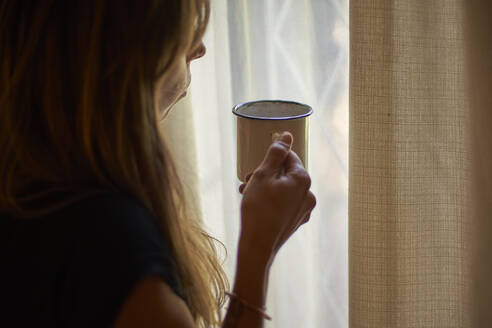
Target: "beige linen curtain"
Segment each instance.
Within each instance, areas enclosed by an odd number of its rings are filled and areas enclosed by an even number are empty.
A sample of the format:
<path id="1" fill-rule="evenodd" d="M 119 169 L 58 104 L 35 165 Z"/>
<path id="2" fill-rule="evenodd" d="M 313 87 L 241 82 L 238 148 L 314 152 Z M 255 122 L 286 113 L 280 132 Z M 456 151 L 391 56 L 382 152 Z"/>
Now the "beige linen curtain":
<path id="1" fill-rule="evenodd" d="M 465 94 L 464 57 L 463 2 L 459 0 L 408 1 L 404 0 L 351 0 L 350 5 L 350 130 L 349 161 L 350 170 L 349 187 L 349 322 L 351 328 L 366 327 L 470 327 L 470 233 L 470 219 L 467 203 L 470 181 L 470 151 L 467 134 L 467 98 Z"/>

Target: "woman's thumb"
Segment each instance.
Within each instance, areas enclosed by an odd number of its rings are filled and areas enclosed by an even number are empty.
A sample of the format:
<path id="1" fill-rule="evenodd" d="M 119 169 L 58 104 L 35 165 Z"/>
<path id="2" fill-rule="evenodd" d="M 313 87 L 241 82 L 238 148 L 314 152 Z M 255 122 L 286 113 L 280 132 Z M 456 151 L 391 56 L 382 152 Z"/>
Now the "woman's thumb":
<path id="1" fill-rule="evenodd" d="M 282 134 L 275 132 L 272 136 L 272 142 L 280 141 L 288 145 L 290 150 L 290 148 L 292 144 L 293 138 L 290 132 L 286 131 L 285 130 Z"/>
<path id="2" fill-rule="evenodd" d="M 289 132 L 285 131 L 280 136 L 279 134 L 271 136 L 274 141 L 267 151 L 265 158 L 262 164 L 262 166 L 269 169 L 278 170 L 281 166 L 291 149 L 293 140 L 293 135 Z"/>

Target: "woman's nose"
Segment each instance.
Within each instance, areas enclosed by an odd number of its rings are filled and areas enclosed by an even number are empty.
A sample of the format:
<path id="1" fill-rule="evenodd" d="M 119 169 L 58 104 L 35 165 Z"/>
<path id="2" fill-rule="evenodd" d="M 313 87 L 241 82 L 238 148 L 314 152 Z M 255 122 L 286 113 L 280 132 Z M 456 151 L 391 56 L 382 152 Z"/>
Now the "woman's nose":
<path id="1" fill-rule="evenodd" d="M 188 61 L 191 61 L 199 58 L 204 56 L 206 52 L 206 48 L 203 42 L 204 41 L 202 41 L 196 50 L 188 57 Z"/>

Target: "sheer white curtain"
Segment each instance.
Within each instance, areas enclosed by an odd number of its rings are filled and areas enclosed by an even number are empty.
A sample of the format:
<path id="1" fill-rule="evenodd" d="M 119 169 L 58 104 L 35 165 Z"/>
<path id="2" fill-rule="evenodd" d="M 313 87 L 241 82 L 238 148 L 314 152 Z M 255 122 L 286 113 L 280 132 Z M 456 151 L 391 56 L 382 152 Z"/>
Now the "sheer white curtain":
<path id="1" fill-rule="evenodd" d="M 225 243 L 228 253 L 225 266 L 231 281 L 234 273 L 240 217 L 240 196 L 238 189 L 240 183 L 236 177 L 236 122 L 231 110 L 235 103 L 260 99 L 287 99 L 310 104 L 314 112 L 310 119 L 310 148 L 309 169 L 312 179 L 312 190 L 317 197 L 317 205 L 311 216 L 311 221 L 297 232 L 278 254 L 271 271 L 267 308 L 273 319 L 266 327 L 347 327 L 348 300 L 347 245 L 348 145 L 348 0 L 243 0 L 239 1 L 213 0 L 211 21 L 204 41 L 207 48 L 206 56 L 191 65 L 193 79 L 189 95 L 182 103 L 191 103 L 192 110 L 186 114 L 192 116 L 195 141 L 200 203 L 204 222 L 212 234 Z"/>

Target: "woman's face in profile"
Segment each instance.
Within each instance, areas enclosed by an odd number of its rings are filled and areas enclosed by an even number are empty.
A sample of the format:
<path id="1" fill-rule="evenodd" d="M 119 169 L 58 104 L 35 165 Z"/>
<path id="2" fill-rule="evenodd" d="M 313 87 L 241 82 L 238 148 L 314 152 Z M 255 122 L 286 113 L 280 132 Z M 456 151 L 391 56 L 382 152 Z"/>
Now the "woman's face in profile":
<path id="1" fill-rule="evenodd" d="M 162 78 L 158 81 L 156 91 L 156 103 L 159 117 L 162 119 L 166 116 L 174 104 L 185 96 L 191 81 L 190 62 L 205 55 L 206 49 L 203 41 L 198 48 L 192 53 L 180 57 L 170 69 L 167 79 Z"/>

